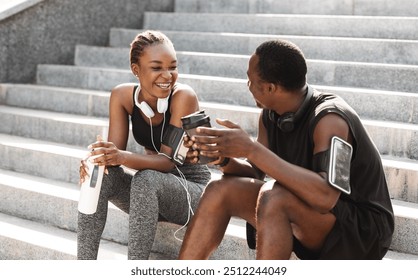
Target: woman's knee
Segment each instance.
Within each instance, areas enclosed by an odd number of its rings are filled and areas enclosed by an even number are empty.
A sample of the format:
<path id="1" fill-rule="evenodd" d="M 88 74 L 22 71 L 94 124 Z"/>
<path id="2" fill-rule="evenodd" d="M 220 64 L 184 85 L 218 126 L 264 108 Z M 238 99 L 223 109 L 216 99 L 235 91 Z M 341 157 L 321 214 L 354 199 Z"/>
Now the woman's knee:
<path id="1" fill-rule="evenodd" d="M 141 170 L 136 172 L 132 179 L 131 184 L 131 192 L 147 192 L 152 191 L 156 192 L 159 186 L 163 185 L 162 178 L 163 173 L 160 172 L 155 170 L 145 169 L 147 170 Z"/>

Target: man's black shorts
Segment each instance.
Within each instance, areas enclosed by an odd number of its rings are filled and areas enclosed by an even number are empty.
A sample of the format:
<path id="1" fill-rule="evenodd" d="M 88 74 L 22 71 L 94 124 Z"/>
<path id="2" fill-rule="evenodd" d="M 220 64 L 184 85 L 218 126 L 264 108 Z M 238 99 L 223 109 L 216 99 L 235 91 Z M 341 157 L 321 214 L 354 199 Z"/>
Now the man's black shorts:
<path id="1" fill-rule="evenodd" d="M 337 203 L 332 212 L 336 217 L 336 223 L 327 238 L 320 252 L 314 252 L 306 248 L 294 237 L 293 249 L 298 258 L 303 259 L 344 259 L 348 260 L 377 259 L 382 259 L 386 253 L 391 243 L 391 238 L 394 228 L 392 221 L 394 217 L 388 217 L 387 215 L 372 208 L 354 206 L 354 204 L 340 199 Z M 248 245 L 251 249 L 255 249 L 256 241 L 256 231 L 251 225 L 247 223 L 247 241 Z"/>

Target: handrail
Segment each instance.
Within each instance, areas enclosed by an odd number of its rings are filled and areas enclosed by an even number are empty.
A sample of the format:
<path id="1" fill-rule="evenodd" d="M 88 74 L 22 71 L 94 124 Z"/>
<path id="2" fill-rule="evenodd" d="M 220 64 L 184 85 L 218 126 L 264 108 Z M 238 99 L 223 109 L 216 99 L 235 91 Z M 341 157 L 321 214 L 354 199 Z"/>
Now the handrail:
<path id="1" fill-rule="evenodd" d="M 45 0 L 2 0 L 0 3 L 0 21 L 1 21 L 22 11 L 43 1 Z"/>

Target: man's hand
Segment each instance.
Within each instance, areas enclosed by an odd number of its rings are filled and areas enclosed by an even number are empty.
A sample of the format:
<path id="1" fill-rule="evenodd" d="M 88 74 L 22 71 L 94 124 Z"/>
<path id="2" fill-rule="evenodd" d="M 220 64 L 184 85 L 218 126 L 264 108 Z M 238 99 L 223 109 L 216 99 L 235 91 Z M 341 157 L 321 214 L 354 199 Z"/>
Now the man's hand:
<path id="1" fill-rule="evenodd" d="M 226 158 L 224 157 L 246 158 L 251 151 L 251 147 L 254 143 L 250 136 L 238 125 L 228 120 L 215 119 L 217 123 L 225 127 L 226 128 L 200 127 L 197 128 L 197 135 L 192 137 L 193 144 L 192 149 L 199 150 L 201 155 L 214 158 Z"/>

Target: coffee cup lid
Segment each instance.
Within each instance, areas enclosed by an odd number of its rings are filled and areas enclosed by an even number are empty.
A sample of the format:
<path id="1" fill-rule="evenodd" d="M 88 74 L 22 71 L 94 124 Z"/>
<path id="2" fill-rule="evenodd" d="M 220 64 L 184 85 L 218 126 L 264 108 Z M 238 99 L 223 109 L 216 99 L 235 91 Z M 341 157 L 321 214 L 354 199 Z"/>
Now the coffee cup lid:
<path id="1" fill-rule="evenodd" d="M 210 119 L 209 116 L 206 115 L 203 110 L 191 114 L 187 116 L 181 117 L 183 129 L 187 130 L 188 129 L 197 128 L 195 127 L 201 126 L 205 124 L 210 123 Z"/>

